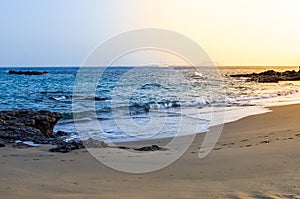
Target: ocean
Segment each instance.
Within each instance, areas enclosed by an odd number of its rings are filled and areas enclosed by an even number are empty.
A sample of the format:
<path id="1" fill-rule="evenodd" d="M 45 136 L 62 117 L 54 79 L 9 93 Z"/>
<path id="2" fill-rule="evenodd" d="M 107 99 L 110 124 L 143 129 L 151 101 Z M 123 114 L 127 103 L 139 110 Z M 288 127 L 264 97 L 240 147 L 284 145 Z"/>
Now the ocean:
<path id="1" fill-rule="evenodd" d="M 230 78 L 231 74 L 260 72 L 271 69 L 279 71 L 292 70 L 298 70 L 298 67 L 219 67 L 216 71 L 209 67 L 201 67 L 199 71 L 192 67 L 127 67 L 109 67 L 85 68 L 78 78 L 79 67 L 0 67 L 0 110 L 18 110 L 22 109 L 55 111 L 63 114 L 63 118 L 59 121 L 54 130 L 70 132 L 71 136 L 65 139 L 78 138 L 78 128 L 82 139 L 94 138 L 114 142 L 133 141 L 177 136 L 180 129 L 180 136 L 195 133 L 207 132 L 208 127 L 237 120 L 250 115 L 265 113 L 271 111 L 265 107 L 300 103 L 300 81 L 285 81 L 277 83 L 266 83 L 248 82 L 244 79 Z M 9 75 L 8 70 L 27 71 L 47 71 L 48 74 L 37 76 L 15 75 Z M 196 130 L 187 128 L 181 129 L 181 125 L 190 126 L 197 126 Z M 89 86 L 91 82 L 96 83 L 94 89 Z M 96 78 L 100 72 L 102 76 L 98 79 Z"/>

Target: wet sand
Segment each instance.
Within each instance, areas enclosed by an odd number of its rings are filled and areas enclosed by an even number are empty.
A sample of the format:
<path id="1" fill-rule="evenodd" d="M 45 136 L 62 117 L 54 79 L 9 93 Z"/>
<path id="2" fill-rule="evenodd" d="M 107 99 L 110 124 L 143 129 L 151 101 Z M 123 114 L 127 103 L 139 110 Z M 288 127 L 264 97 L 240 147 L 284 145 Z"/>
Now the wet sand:
<path id="1" fill-rule="evenodd" d="M 143 174 L 128 174 L 113 170 L 103 165 L 89 154 L 86 150 L 78 150 L 65 154 L 48 152 L 49 146 L 44 146 L 37 148 L 18 149 L 10 147 L 0 148 L 0 199 L 43 198 L 84 198 L 91 199 L 95 198 L 112 199 L 175 198 L 181 199 L 204 198 L 256 198 L 260 199 L 267 198 L 300 198 L 300 105 L 289 105 L 291 106 L 272 107 L 273 112 L 248 117 L 225 125 L 219 141 L 211 153 L 203 159 L 198 159 L 198 153 L 204 134 L 198 134 L 192 145 L 182 157 L 168 167 L 155 172 Z M 123 145 L 134 146 L 143 146 L 151 144 L 163 145 L 168 139 L 134 143 L 123 143 Z"/>

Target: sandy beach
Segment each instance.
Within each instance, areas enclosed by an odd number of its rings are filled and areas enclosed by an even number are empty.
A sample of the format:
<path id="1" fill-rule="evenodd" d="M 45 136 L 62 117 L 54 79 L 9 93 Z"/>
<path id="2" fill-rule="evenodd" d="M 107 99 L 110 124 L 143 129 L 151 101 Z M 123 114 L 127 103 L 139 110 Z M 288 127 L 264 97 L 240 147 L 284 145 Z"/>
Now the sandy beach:
<path id="1" fill-rule="evenodd" d="M 300 13 L 300 0 L 251 0 L 246 1 L 204 0 L 166 0 L 162 1 L 132 0 L 40 1 L 34 0 L 20 1 L 4 1 L 0 2 L 0 19 L 1 23 L 0 44 L 0 199 L 300 199 Z"/>
<path id="2" fill-rule="evenodd" d="M 198 153 L 204 134 L 199 134 L 187 152 L 178 160 L 166 168 L 155 172 L 144 174 L 129 174 L 116 171 L 105 166 L 95 159 L 84 149 L 75 151 L 65 154 L 48 152 L 49 146 L 44 146 L 37 148 L 29 148 L 21 149 L 6 147 L 0 149 L 0 198 L 6 199 L 45 198 L 66 198 L 91 199 L 95 198 L 114 199 L 168 198 L 172 199 L 213 198 L 257 198 L 261 199 L 294 198 L 300 198 L 300 125 L 299 121 L 300 105 L 290 105 L 281 107 L 272 107 L 272 112 L 245 118 L 225 125 L 218 143 L 210 154 L 202 160 L 198 159 Z M 156 140 L 146 143 L 162 145 L 167 140 Z M 130 143 L 127 145 L 145 145 L 145 143 Z"/>

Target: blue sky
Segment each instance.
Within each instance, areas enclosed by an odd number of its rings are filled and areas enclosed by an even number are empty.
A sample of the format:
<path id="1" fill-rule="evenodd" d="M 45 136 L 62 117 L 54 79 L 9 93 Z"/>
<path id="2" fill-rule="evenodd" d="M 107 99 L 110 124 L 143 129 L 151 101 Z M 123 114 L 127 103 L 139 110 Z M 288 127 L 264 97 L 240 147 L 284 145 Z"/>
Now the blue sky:
<path id="1" fill-rule="evenodd" d="M 206 50 L 215 62 L 225 65 L 300 65 L 300 17 L 299 12 L 300 4 L 298 0 L 165 0 L 43 0 L 0 0 L 0 65 L 80 65 L 87 55 L 94 47 L 117 34 L 134 29 L 149 27 L 170 29 L 190 37 Z"/>
<path id="2" fill-rule="evenodd" d="M 1 58 L 0 63 L 4 65 L 76 65 L 80 64 L 88 53 L 99 43 L 117 33 L 122 26 L 118 27 L 115 22 L 115 17 L 119 18 L 113 13 L 117 12 L 118 6 L 112 5 L 111 1 L 102 1 L 58 0 L 15 0 L 11 1 L 1 0 L 0 7 L 0 22 L 1 26 L 0 39 L 0 54 Z"/>

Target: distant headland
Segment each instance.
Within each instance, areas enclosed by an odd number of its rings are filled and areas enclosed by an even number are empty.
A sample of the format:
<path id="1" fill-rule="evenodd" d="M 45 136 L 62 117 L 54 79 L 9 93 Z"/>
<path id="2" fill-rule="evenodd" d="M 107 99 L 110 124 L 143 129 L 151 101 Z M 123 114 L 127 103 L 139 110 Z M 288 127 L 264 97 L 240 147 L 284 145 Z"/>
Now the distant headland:
<path id="1" fill-rule="evenodd" d="M 43 72 L 35 71 L 20 71 L 10 70 L 8 73 L 12 75 L 41 75 L 48 74 L 48 72 L 44 71 Z"/>
<path id="2" fill-rule="evenodd" d="M 243 77 L 247 78 L 247 81 L 254 81 L 262 83 L 275 83 L 281 81 L 295 81 L 300 80 L 300 66 L 298 72 L 294 70 L 290 71 L 288 70 L 283 72 L 279 72 L 272 70 L 268 70 L 264 72 L 259 73 L 243 74 L 238 74 L 230 75 L 230 77 Z"/>

